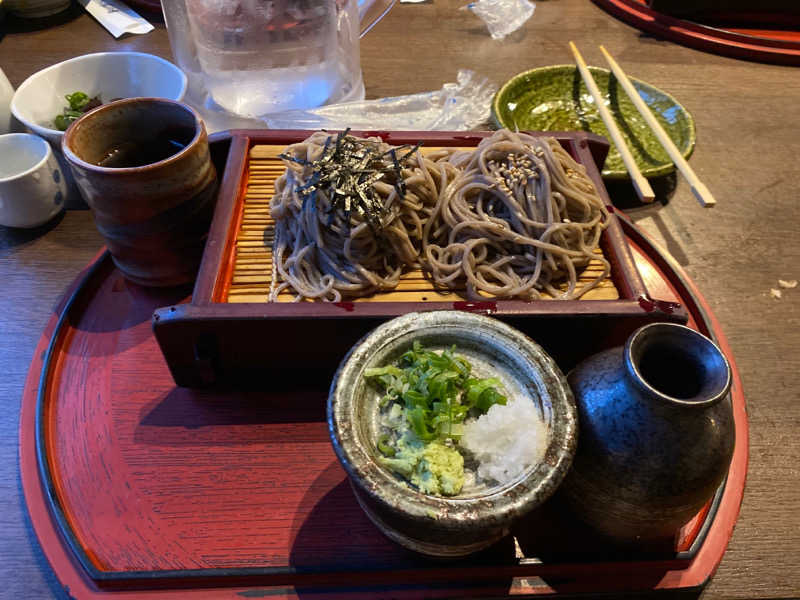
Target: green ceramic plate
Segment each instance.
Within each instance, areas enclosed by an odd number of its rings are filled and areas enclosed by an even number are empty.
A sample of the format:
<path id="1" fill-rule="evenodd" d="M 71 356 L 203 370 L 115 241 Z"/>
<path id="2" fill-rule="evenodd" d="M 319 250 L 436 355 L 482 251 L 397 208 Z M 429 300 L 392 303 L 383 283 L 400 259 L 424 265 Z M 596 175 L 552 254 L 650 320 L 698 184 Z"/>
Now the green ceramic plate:
<path id="1" fill-rule="evenodd" d="M 577 68 L 571 65 L 557 65 L 524 72 L 509 80 L 496 94 L 492 106 L 492 118 L 497 126 L 511 129 L 545 131 L 590 131 L 609 138 L 607 131 Z M 597 86 L 605 96 L 607 105 L 615 119 L 643 175 L 648 178 L 664 175 L 674 171 L 674 165 L 616 79 L 607 69 L 589 67 Z M 691 155 L 696 141 L 694 120 L 687 110 L 670 95 L 644 82 L 631 78 L 632 83 L 686 159 Z M 613 143 L 601 174 L 607 178 L 627 178 L 628 174 Z"/>

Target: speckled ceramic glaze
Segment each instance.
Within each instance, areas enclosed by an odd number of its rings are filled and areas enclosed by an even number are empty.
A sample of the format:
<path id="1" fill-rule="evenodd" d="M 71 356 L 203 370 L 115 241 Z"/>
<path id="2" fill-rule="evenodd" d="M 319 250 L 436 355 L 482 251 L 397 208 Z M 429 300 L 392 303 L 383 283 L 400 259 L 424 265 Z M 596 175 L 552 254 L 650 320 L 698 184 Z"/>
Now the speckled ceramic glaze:
<path id="1" fill-rule="evenodd" d="M 348 473 L 356 495 L 369 518 L 391 539 L 417 552 L 444 557 L 463 556 L 486 547 L 506 535 L 512 522 L 541 503 L 555 491 L 570 465 L 575 448 L 577 432 L 577 416 L 572 395 L 564 377 L 552 359 L 534 342 L 518 331 L 492 318 L 459 311 L 434 311 L 407 314 L 381 325 L 357 344 L 343 360 L 333 380 L 328 401 L 328 423 L 335 452 Z M 456 345 L 456 352 L 467 357 L 477 377 L 498 377 L 508 395 L 529 397 L 539 407 L 547 425 L 549 438 L 544 459 L 521 474 L 516 480 L 504 485 L 465 487 L 459 496 L 446 498 L 423 494 L 377 462 L 376 441 L 381 432 L 378 403 L 381 393 L 362 378 L 365 369 L 395 362 L 416 340 L 435 351 Z"/>
<path id="2" fill-rule="evenodd" d="M 64 135 L 62 147 L 81 192 L 92 210 L 97 227 L 103 236 L 115 263 L 128 279 L 145 286 L 171 286 L 189 282 L 195 279 L 213 213 L 217 184 L 216 170 L 211 162 L 205 126 L 197 113 L 188 106 L 171 100 L 151 98 L 133 98 L 106 104 L 88 113 L 73 123 Z M 188 132 L 188 143 L 183 149 L 162 160 L 141 166 L 117 168 L 103 167 L 96 164 L 115 146 L 131 142 L 143 144 L 170 131 Z"/>
<path id="3" fill-rule="evenodd" d="M 524 72 L 509 80 L 497 93 L 492 103 L 492 116 L 497 126 L 511 129 L 551 131 L 590 131 L 609 138 L 607 130 L 576 67 L 572 65 L 557 65 Z M 668 174 L 675 169 L 668 155 L 615 78 L 608 70 L 596 67 L 588 67 L 599 89 L 607 99 L 606 104 L 618 125 L 644 177 L 653 177 Z M 630 78 L 633 85 L 686 159 L 692 154 L 696 138 L 694 120 L 687 110 L 670 95 L 640 80 Z M 607 178 L 625 178 L 629 176 L 618 152 L 612 144 L 601 175 Z"/>
<path id="4" fill-rule="evenodd" d="M 559 493 L 568 503 L 574 513 L 599 532 L 620 542 L 631 543 L 673 536 L 714 494 L 727 472 L 734 448 L 734 426 L 728 393 L 731 380 L 730 368 L 721 351 L 709 340 L 692 329 L 677 324 L 656 323 L 642 327 L 632 334 L 625 346 L 599 353 L 577 366 L 568 376 L 578 406 L 581 434 L 573 465 Z"/>

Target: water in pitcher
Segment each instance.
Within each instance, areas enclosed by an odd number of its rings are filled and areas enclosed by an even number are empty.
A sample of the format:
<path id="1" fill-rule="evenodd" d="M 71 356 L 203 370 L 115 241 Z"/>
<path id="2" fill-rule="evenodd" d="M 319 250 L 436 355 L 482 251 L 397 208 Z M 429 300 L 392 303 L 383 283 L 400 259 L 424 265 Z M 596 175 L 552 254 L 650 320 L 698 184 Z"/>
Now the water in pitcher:
<path id="1" fill-rule="evenodd" d="M 356 0 L 194 0 L 185 4 L 205 89 L 216 104 L 235 115 L 253 117 L 289 109 L 306 109 L 347 98 L 357 87 L 362 85 L 358 43 L 359 33 L 358 10 Z"/>

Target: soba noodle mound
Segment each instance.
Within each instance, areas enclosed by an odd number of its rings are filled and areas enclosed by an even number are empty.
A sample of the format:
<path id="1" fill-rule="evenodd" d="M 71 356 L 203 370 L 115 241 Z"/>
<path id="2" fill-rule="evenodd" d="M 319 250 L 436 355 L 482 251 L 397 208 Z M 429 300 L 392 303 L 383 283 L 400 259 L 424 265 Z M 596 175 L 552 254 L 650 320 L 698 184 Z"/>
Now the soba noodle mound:
<path id="1" fill-rule="evenodd" d="M 439 198 L 442 183 L 438 178 L 435 158 L 426 158 L 414 149 L 395 149 L 377 138 L 365 140 L 346 135 L 334 137 L 324 132 L 317 132 L 303 142 L 289 146 L 284 154 L 287 172 L 275 182 L 276 193 L 271 202 L 271 215 L 276 221 L 273 264 L 282 282 L 278 284 L 273 273 L 272 301 L 283 289 L 290 288 L 297 299 L 312 298 L 334 301 L 396 288 L 405 265 L 416 265 L 421 251 L 423 228 Z"/>
<path id="2" fill-rule="evenodd" d="M 483 140 L 473 152 L 446 150 L 422 154 L 418 148 L 394 148 L 378 139 L 359 139 L 346 134 L 315 133 L 305 141 L 288 147 L 283 157 L 288 171 L 276 181 L 270 212 L 276 220 L 271 301 L 288 288 L 298 301 L 305 298 L 334 301 L 396 288 L 405 269 L 422 268 L 436 288 L 464 290 L 469 298 L 538 298 L 544 292 L 559 298 L 578 298 L 609 274 L 609 263 L 594 253 L 609 215 L 586 173 L 553 138 L 538 138 L 503 130 Z M 578 272 L 594 258 L 604 262 L 604 274 L 579 288 L 577 284 Z M 556 286 L 566 280 L 566 292 Z"/>
<path id="3" fill-rule="evenodd" d="M 503 130 L 482 141 L 473 153 L 450 157 L 460 169 L 457 176 L 444 190 L 424 232 L 425 263 L 436 283 L 454 289 L 466 287 L 467 295 L 473 299 L 483 297 L 536 299 L 544 291 L 554 297 L 567 299 L 579 297 L 608 275 L 610 269 L 607 261 L 594 254 L 609 214 L 583 167 L 574 161 L 555 139 L 534 137 Z M 578 270 L 586 266 L 594 258 L 601 260 L 604 266 L 603 276 L 577 289 Z M 563 293 L 554 283 L 567 280 L 567 289 Z"/>

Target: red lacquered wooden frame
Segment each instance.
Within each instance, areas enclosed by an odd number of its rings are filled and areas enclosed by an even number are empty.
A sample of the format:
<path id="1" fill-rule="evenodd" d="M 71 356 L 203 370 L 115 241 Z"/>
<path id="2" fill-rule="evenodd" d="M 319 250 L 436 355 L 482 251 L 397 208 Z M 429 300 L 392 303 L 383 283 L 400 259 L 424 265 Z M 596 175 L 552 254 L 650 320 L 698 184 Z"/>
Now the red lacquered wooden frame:
<path id="1" fill-rule="evenodd" d="M 647 288 L 686 307 L 690 325 L 717 341 L 734 369 L 731 396 L 736 432 L 736 447 L 728 477 L 704 511 L 683 529 L 676 551 L 611 558 L 602 546 L 593 546 L 587 531 L 569 531 L 569 520 L 559 521 L 545 542 L 558 546 L 559 538 L 571 538 L 593 550 L 584 556 L 539 559 L 536 554 L 495 551 L 468 560 L 448 563 L 413 558 L 383 539 L 362 515 L 329 446 L 323 422 L 314 421 L 308 399 L 291 386 L 251 404 L 242 415 L 227 407 L 238 398 L 232 392 L 203 393 L 174 389 L 150 331 L 146 312 L 160 303 L 178 302 L 181 292 L 149 291 L 127 284 L 104 253 L 76 283 L 57 308 L 36 349 L 23 396 L 20 427 L 20 461 L 25 498 L 36 534 L 59 580 L 74 598 L 106 598 L 124 590 L 126 597 L 152 598 L 289 597 L 363 598 L 375 596 L 405 598 L 701 589 L 717 567 L 733 530 L 743 493 L 748 454 L 747 421 L 740 379 L 726 341 L 701 295 L 673 260 L 656 249 L 626 220 L 620 222 Z M 203 503 L 224 515 L 238 504 L 244 508 L 230 513 L 260 518 L 237 528 L 247 531 L 235 540 L 178 537 L 172 520 L 184 518 L 180 500 L 198 481 L 197 457 L 207 455 L 219 478 L 203 482 Z M 297 526 L 297 536 L 318 549 L 301 558 L 290 534 L 282 557 L 263 557 L 263 567 L 250 564 L 248 546 L 287 536 L 278 527 L 284 517 L 261 512 L 252 500 L 262 498 L 265 511 L 294 506 L 292 482 L 305 478 L 333 501 L 322 521 L 302 511 L 286 517 Z M 314 436 L 314 451 L 291 460 L 311 473 L 294 473 L 286 458 L 275 457 L 269 470 L 240 456 L 263 435 L 279 434 L 276 448 L 300 448 Z M 524 521 L 515 530 L 521 547 L 541 545 L 548 528 L 536 529 Z M 190 530 L 206 527 L 210 515 L 195 504 Z M 367 555 L 336 553 L 337 548 L 386 557 L 366 569 Z M 282 411 L 292 418 L 264 424 L 263 416 Z M 584 354 L 601 349 L 608 341 L 596 339 Z M 179 401 L 176 409 L 167 407 L 169 397 Z M 146 473 L 129 478 L 133 467 Z M 221 411 L 222 421 L 206 418 Z M 130 568 L 129 564 L 152 565 L 148 568 Z M 115 555 L 112 546 L 128 549 Z M 309 492 L 301 485 L 300 500 Z M 171 502 L 173 515 L 164 514 Z"/>
<path id="2" fill-rule="evenodd" d="M 161 309 L 155 313 L 154 328 L 156 337 L 178 385 L 190 387 L 238 384 L 258 377 L 257 373 L 265 364 L 289 367 L 301 361 L 318 364 L 337 362 L 360 337 L 382 321 L 416 310 L 466 310 L 489 314 L 516 324 L 529 319 L 551 318 L 591 320 L 596 326 L 610 327 L 608 319 L 616 318 L 638 325 L 655 320 L 687 321 L 686 311 L 679 305 L 651 297 L 638 272 L 598 171 L 608 151 L 608 142 L 603 138 L 586 132 L 532 133 L 555 137 L 587 171 L 612 214 L 609 224 L 601 239 L 601 249 L 611 264 L 611 276 L 620 296 L 618 300 L 538 301 L 530 302 L 513 300 L 466 302 L 457 297 L 448 302 L 322 302 L 229 304 L 224 301 L 231 276 L 235 242 L 242 218 L 244 190 L 247 184 L 249 149 L 256 144 L 284 145 L 306 139 L 312 131 L 270 130 L 231 131 L 227 140 L 218 137 L 215 142 L 230 144 L 218 202 L 191 302 Z M 352 133 L 364 136 L 378 136 L 393 145 L 423 143 L 429 146 L 474 146 L 493 132 L 400 132 L 368 131 Z M 281 340 L 270 344 L 263 340 Z M 309 339 L 319 340 L 309 345 Z"/>
<path id="3" fill-rule="evenodd" d="M 771 24 L 785 27 L 780 29 L 766 29 L 747 28 L 741 25 L 723 28 L 711 26 L 667 15 L 649 8 L 644 0 L 593 0 L 597 5 L 621 20 L 639 29 L 665 39 L 700 50 L 730 57 L 761 62 L 800 66 L 800 28 L 797 17 L 793 16 Z M 760 15 L 727 15 L 721 12 L 716 18 L 740 21 L 748 18 L 755 20 Z M 776 15 L 772 21 L 782 19 Z M 760 16 L 761 23 L 767 18 Z"/>

